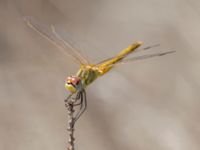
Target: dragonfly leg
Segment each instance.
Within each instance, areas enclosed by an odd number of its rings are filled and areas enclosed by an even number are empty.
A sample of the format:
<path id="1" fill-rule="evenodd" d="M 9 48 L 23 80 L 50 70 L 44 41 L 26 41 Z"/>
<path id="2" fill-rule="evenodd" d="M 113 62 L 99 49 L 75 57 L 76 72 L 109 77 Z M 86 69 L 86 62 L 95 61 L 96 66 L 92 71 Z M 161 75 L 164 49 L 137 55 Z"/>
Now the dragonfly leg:
<path id="1" fill-rule="evenodd" d="M 83 114 L 87 107 L 87 103 L 86 94 L 85 90 L 81 90 L 83 91 L 78 92 L 74 98 L 71 96 L 74 94 L 70 94 L 65 100 L 65 106 L 68 107 L 69 105 L 78 106 L 80 105 L 80 107 L 76 115 L 75 116 L 74 118 L 73 116 L 73 121 L 72 126 L 74 126 L 75 122 L 79 119 L 82 114 Z M 77 102 L 79 103 L 76 103 Z"/>
<path id="2" fill-rule="evenodd" d="M 87 107 L 87 103 L 86 94 L 85 90 L 84 90 L 80 92 L 80 106 L 81 104 L 79 111 L 76 115 L 74 119 L 74 122 L 76 122 L 84 112 L 85 111 Z"/>
<path id="3" fill-rule="evenodd" d="M 73 99 L 74 106 L 77 106 L 81 104 L 81 100 L 79 103 L 75 103 L 80 99 L 81 99 L 81 92 L 79 92 L 77 93 L 75 98 L 71 98 Z"/>
<path id="4" fill-rule="evenodd" d="M 77 93 L 76 101 L 74 101 L 78 103 L 74 103 L 74 106 L 79 106 L 80 104 L 82 108 L 82 105 L 83 101 L 82 94 L 80 91 L 79 93 Z M 80 109 L 81 109 L 81 108 L 80 107 Z"/>
<path id="5" fill-rule="evenodd" d="M 79 100 L 80 99 L 81 93 L 79 92 L 76 95 L 75 97 L 72 97 L 73 94 L 71 94 L 64 100 L 65 103 L 70 103 L 71 102 L 71 103 L 76 103 L 78 99 Z M 75 107 L 76 105 L 74 105 Z M 72 99 L 72 100 L 71 99 Z M 70 101 L 71 100 L 71 101 Z"/>

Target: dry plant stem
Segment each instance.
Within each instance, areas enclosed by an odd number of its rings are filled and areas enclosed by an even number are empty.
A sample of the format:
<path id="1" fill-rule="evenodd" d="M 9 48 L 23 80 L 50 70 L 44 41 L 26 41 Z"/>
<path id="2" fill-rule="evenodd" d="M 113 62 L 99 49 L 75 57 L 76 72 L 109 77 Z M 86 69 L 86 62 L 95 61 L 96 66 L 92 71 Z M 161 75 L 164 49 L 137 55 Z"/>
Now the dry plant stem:
<path id="1" fill-rule="evenodd" d="M 74 109 L 74 103 L 71 101 L 67 101 L 65 105 L 66 105 L 68 112 L 68 127 L 67 129 L 69 133 L 68 145 L 67 150 L 72 150 L 76 149 L 74 147 L 74 140 L 75 142 L 74 133 L 74 119 L 73 115 L 75 110 Z"/>

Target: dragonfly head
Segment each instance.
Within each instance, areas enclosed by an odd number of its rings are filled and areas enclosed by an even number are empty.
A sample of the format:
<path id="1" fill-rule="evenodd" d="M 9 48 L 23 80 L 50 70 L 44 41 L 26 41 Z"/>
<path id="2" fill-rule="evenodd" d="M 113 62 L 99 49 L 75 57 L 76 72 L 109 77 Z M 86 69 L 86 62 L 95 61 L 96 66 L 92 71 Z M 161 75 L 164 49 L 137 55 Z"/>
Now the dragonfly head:
<path id="1" fill-rule="evenodd" d="M 82 86 L 81 78 L 76 76 L 71 76 L 67 77 L 67 78 L 65 82 L 65 88 L 72 93 L 76 93 L 74 92 L 81 90 Z"/>

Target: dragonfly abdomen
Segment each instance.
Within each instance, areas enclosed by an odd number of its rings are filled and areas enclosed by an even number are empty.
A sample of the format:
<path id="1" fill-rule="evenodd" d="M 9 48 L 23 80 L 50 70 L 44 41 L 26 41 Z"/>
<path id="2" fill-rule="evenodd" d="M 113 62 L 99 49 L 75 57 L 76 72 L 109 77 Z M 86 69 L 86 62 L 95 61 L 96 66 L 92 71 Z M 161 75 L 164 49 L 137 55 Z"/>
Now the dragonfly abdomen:
<path id="1" fill-rule="evenodd" d="M 140 46 L 142 45 L 142 42 L 139 41 L 134 43 L 128 47 L 124 49 L 114 57 L 104 61 L 97 65 L 98 69 L 101 74 L 102 75 L 106 73 L 113 68 L 114 64 L 115 64 L 119 62 L 131 53 Z"/>

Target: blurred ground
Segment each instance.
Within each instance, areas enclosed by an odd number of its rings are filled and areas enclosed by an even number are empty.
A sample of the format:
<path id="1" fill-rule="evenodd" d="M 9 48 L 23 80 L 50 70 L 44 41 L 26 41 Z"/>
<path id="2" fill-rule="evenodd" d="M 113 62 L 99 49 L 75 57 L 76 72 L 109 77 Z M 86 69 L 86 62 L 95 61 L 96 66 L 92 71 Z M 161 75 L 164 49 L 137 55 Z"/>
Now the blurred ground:
<path id="1" fill-rule="evenodd" d="M 72 59 L 62 55 L 52 44 L 39 36 L 24 24 L 21 16 L 31 16 L 48 24 L 55 24 L 72 33 L 82 42 L 86 55 L 96 61 L 113 55 L 131 43 L 136 40 L 143 40 L 146 46 L 157 43 L 162 45 L 154 51 L 177 50 L 176 54 L 154 59 L 140 61 L 118 67 L 105 76 L 99 79 L 87 89 L 88 101 L 88 108 L 77 124 L 75 133 L 77 138 L 76 145 L 77 150 L 119 150 L 123 149 L 130 150 L 200 150 L 200 144 L 199 109 L 200 91 L 200 50 L 200 28 L 200 2 L 195 0 L 117 0 L 100 0 L 55 0 L 36 0 L 32 1 L 20 0 L 0 0 L 0 119 L 0 150 L 33 150 L 37 149 L 54 150 L 66 150 L 66 130 L 67 116 L 63 101 L 67 94 L 64 88 L 65 76 L 73 74 L 77 71 L 78 65 L 73 63 Z"/>

